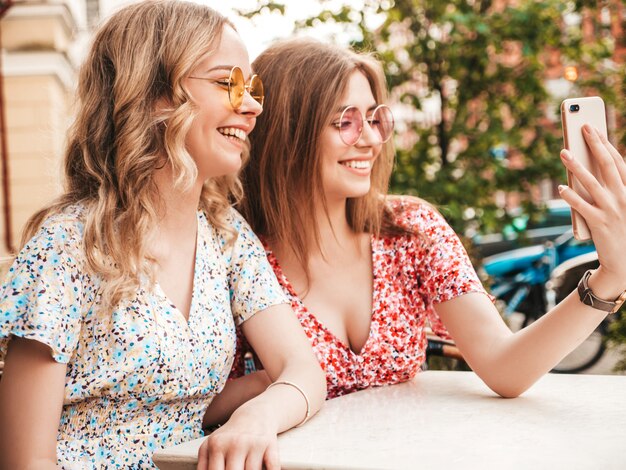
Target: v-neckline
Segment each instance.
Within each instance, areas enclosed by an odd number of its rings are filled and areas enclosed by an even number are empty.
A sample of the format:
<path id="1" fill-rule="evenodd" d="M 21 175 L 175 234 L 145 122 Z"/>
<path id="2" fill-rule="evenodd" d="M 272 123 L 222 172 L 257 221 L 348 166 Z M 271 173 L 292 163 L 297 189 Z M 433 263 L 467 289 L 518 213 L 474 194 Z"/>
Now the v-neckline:
<path id="1" fill-rule="evenodd" d="M 334 339 L 334 341 L 354 357 L 359 357 L 363 356 L 372 340 L 373 334 L 373 329 L 377 308 L 378 299 L 376 286 L 377 284 L 377 273 L 378 267 L 374 248 L 375 238 L 373 234 L 370 235 L 370 253 L 372 264 L 372 312 L 371 314 L 368 335 L 359 352 L 354 351 L 351 347 L 342 340 L 310 311 L 296 292 L 293 286 L 284 273 L 280 264 L 273 251 L 265 239 L 261 239 L 266 251 L 267 258 L 275 268 L 275 273 L 287 290 L 290 295 L 295 298 L 301 309 L 304 312 L 315 322 L 318 327 L 324 331 Z"/>
<path id="2" fill-rule="evenodd" d="M 194 256 L 194 268 L 192 284 L 191 300 L 189 307 L 188 315 L 186 316 L 170 298 L 158 281 L 155 282 L 156 288 L 167 303 L 181 318 L 185 322 L 186 326 L 190 324 L 194 313 L 197 299 L 196 291 L 198 287 L 199 275 L 199 260 L 201 259 L 200 250 L 202 245 L 201 240 L 201 231 L 202 216 L 200 211 L 196 211 L 196 218 L 197 224 Z"/>

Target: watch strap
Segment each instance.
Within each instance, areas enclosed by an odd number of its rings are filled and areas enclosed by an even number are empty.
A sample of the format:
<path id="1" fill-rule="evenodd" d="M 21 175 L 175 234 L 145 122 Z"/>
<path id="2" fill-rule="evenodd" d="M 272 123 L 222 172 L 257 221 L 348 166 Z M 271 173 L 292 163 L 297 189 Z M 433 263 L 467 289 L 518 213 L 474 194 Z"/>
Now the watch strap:
<path id="1" fill-rule="evenodd" d="M 587 270 L 579 282 L 577 289 L 580 299 L 582 303 L 598 310 L 614 313 L 619 309 L 626 299 L 626 291 L 622 292 L 614 301 L 608 301 L 600 298 L 595 295 L 589 286 L 588 283 L 589 278 L 594 271 L 595 270 Z"/>

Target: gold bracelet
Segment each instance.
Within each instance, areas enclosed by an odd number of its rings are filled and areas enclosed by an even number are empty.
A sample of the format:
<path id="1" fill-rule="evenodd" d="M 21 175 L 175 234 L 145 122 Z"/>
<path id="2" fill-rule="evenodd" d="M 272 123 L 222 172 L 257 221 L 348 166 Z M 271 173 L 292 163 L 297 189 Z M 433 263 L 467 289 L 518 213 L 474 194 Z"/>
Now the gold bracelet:
<path id="1" fill-rule="evenodd" d="M 278 381 L 272 383 L 268 386 L 266 390 L 268 390 L 273 386 L 282 384 L 291 386 L 298 390 L 303 397 L 306 403 L 306 412 L 303 420 L 298 424 L 294 427 L 299 427 L 306 423 L 310 416 L 310 405 L 309 400 L 306 394 L 299 386 L 292 382 L 288 381 Z"/>

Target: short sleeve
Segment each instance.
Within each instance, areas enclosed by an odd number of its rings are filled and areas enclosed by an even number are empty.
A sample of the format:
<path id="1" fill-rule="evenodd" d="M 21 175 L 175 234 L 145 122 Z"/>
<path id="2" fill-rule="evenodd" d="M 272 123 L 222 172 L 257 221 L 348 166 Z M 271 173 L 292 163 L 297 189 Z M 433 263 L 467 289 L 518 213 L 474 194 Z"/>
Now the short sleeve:
<path id="1" fill-rule="evenodd" d="M 62 221 L 49 219 L 26 245 L 16 258 L 5 279 L 5 283 L 0 290 L 0 360 L 5 358 L 9 340 L 12 335 L 42 342 L 51 348 L 53 357 L 57 362 L 68 363 L 77 345 L 80 330 L 81 318 L 82 276 L 81 267 L 82 263 L 81 236 L 76 221 Z"/>
<path id="2" fill-rule="evenodd" d="M 441 303 L 472 292 L 485 293 L 492 301 L 496 300 L 486 292 L 459 238 L 442 216 L 426 202 L 410 198 L 400 198 L 392 202 L 392 210 L 396 213 L 397 223 L 415 234 L 412 238 L 416 246 L 414 266 L 418 279 L 419 289 L 424 302 L 429 323 L 434 333 L 443 338 L 451 338 L 434 308 L 435 304 Z"/>
<path id="3" fill-rule="evenodd" d="M 289 302 L 282 289 L 266 256 L 265 251 L 261 243 L 247 223 L 240 214 L 232 209 L 232 224 L 237 233 L 237 237 L 232 248 L 232 253 L 229 266 L 229 282 L 231 305 L 236 324 L 239 325 L 256 313 L 272 306 Z"/>
<path id="4" fill-rule="evenodd" d="M 418 269 L 422 290 L 433 304 L 444 302 L 470 292 L 486 293 L 466 251 L 457 235 L 440 214 L 433 208 L 427 205 L 422 205 L 414 215 L 418 222 L 422 237 L 423 257 L 420 261 Z"/>

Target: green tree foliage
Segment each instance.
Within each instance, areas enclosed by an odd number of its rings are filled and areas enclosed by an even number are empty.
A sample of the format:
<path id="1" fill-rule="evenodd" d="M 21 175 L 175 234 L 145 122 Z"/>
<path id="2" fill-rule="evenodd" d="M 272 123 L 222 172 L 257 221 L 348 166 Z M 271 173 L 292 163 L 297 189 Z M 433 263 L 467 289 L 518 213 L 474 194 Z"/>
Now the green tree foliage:
<path id="1" fill-rule="evenodd" d="M 615 71 L 603 65 L 613 50 L 611 41 L 601 38 L 591 43 L 582 42 L 579 26 L 566 27 L 563 16 L 579 12 L 598 2 L 580 1 L 575 2 L 523 0 L 508 6 L 488 0 L 421 1 L 417 0 L 376 1 L 363 0 L 361 5 L 345 4 L 337 9 L 326 9 L 297 25 L 300 30 L 313 29 L 321 23 L 334 23 L 353 34 L 352 48 L 374 52 L 383 61 L 393 98 L 407 107 L 399 127 L 396 170 L 392 182 L 391 192 L 418 195 L 436 204 L 460 234 L 471 225 L 484 232 L 497 230 L 510 221 L 494 201 L 494 193 L 519 192 L 530 213 L 536 212 L 530 192 L 542 180 L 566 181 L 558 155 L 562 144 L 558 114 L 558 102 L 549 96 L 545 87 L 546 61 L 556 54 L 562 62 L 574 64 L 587 72 L 572 91 L 572 96 L 593 89 L 611 103 L 618 100 L 614 91 Z M 246 16 L 257 14 L 265 9 L 282 11 L 280 2 L 260 2 L 260 7 Z M 442 118 L 433 123 L 419 118 L 436 104 L 435 114 Z M 371 24 L 382 17 L 374 29 Z"/>
<path id="2" fill-rule="evenodd" d="M 615 314 L 618 316 L 615 321 L 610 324 L 608 338 L 607 338 L 609 347 L 613 346 L 622 351 L 621 358 L 615 366 L 615 371 L 626 371 L 626 351 L 624 351 L 624 345 L 626 345 L 626 309 L 622 308 L 619 313 Z"/>

